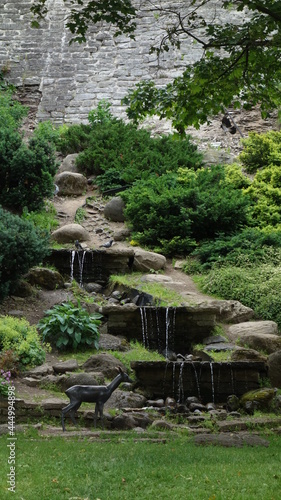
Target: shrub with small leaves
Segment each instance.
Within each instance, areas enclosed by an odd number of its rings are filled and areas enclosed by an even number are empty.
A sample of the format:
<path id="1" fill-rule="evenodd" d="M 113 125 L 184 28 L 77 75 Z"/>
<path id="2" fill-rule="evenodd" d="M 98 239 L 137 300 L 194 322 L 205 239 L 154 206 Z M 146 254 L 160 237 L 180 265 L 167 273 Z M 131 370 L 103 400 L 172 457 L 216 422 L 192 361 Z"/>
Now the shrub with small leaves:
<path id="1" fill-rule="evenodd" d="M 51 343 L 51 345 L 55 345 L 58 350 L 68 350 L 70 349 L 77 350 L 87 346 L 92 346 L 97 349 L 98 345 L 99 333 L 98 328 L 101 322 L 102 315 L 98 313 L 89 314 L 81 305 L 79 301 L 75 304 L 70 301 L 57 305 L 45 312 L 45 317 L 38 322 L 38 327 L 43 336 L 43 340 Z"/>
<path id="2" fill-rule="evenodd" d="M 4 353 L 7 351 L 12 350 L 18 358 L 21 365 L 28 366 L 26 365 L 34 366 L 42 364 L 45 360 L 45 351 L 42 345 L 37 331 L 35 327 L 30 325 L 26 319 L 21 319 L 8 316 L 0 316 L 0 350 Z"/>

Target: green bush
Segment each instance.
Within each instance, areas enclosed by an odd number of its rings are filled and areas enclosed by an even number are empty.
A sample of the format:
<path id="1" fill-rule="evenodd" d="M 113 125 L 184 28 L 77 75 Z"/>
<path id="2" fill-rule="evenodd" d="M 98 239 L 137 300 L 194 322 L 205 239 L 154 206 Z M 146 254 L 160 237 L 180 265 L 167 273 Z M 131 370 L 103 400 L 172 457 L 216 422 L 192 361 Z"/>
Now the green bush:
<path id="1" fill-rule="evenodd" d="M 42 364 L 45 360 L 45 352 L 40 340 L 38 333 L 35 327 L 30 325 L 27 320 L 15 318 L 10 316 L 0 316 L 0 349 L 2 354 L 8 351 L 12 350 L 18 358 L 21 365 L 28 366 L 26 365 L 34 366 Z"/>
<path id="2" fill-rule="evenodd" d="M 0 129 L 8 129 L 13 131 L 17 130 L 21 123 L 23 118 L 28 114 L 28 108 L 24 107 L 17 101 L 13 97 L 13 92 L 6 85 L 5 87 L 0 85 Z M 1 77 L 0 82 L 1 84 Z"/>
<path id="3" fill-rule="evenodd" d="M 88 346 L 92 346 L 97 349 L 98 345 L 99 333 L 98 328 L 101 322 L 102 315 L 96 313 L 90 314 L 81 306 L 79 302 L 75 305 L 70 301 L 57 305 L 45 312 L 45 317 L 38 322 L 38 327 L 43 336 L 43 340 L 49 342 L 60 350 L 66 350 L 70 349 L 75 350 Z"/>
<path id="4" fill-rule="evenodd" d="M 265 320 L 271 320 L 276 322 L 281 329 L 281 264 L 277 267 L 272 265 L 264 264 L 259 266 L 250 266 L 247 268 L 229 266 L 225 266 L 211 270 L 207 275 L 203 275 L 200 279 L 202 289 L 205 293 L 209 293 L 228 300 L 237 300 L 254 310 L 256 317 Z"/>
<path id="5" fill-rule="evenodd" d="M 248 138 L 242 139 L 242 143 L 245 147 L 239 157 L 245 167 L 247 172 L 254 173 L 260 168 L 264 168 L 272 164 L 281 165 L 281 132 L 271 131 L 264 134 L 250 133 Z"/>
<path id="6" fill-rule="evenodd" d="M 150 176 L 149 180 L 136 182 L 131 189 L 121 194 L 126 203 L 125 215 L 133 230 L 133 238 L 142 244 L 151 246 L 169 254 L 176 253 L 190 253 L 201 240 L 211 239 L 220 234 L 232 234 L 239 231 L 240 227 L 248 223 L 248 214 L 249 200 L 240 190 L 232 188 L 225 178 L 225 172 L 223 167 L 217 167 L 194 170 L 190 169 L 180 169 L 178 174 L 169 173 L 160 177 Z"/>
<path id="7" fill-rule="evenodd" d="M 24 275 L 32 266 L 40 263 L 49 252 L 49 237 L 47 234 L 35 229 L 34 225 L 30 222 L 22 219 L 5 210 L 0 206 L 0 301 L 8 294 L 13 292 L 20 277 Z"/>
<path id="8" fill-rule="evenodd" d="M 146 129 L 137 129 L 133 124 L 127 124 L 122 120 L 112 117 L 108 108 L 101 107 L 93 110 L 89 114 L 90 127 L 85 125 L 75 125 L 62 132 L 60 142 L 60 149 L 64 152 L 81 152 L 76 161 L 77 166 L 88 175 L 98 175 L 97 182 L 102 191 L 119 188 L 131 184 L 137 179 L 148 179 L 151 174 L 161 175 L 167 171 L 175 171 L 179 166 L 190 167 L 197 167 L 201 165 L 202 155 L 197 152 L 196 146 L 192 144 L 189 137 L 178 141 L 172 136 L 167 136 L 152 138 Z"/>
<path id="9" fill-rule="evenodd" d="M 90 111 L 88 115 L 88 120 L 90 123 L 92 127 L 111 121 L 113 117 L 110 111 L 111 104 L 105 99 L 103 99 L 98 103 L 97 108 L 96 108 Z"/>
<path id="10" fill-rule="evenodd" d="M 281 230 L 277 231 L 263 231 L 256 228 L 247 228 L 235 235 L 226 236 L 221 234 L 215 239 L 204 241 L 195 249 L 192 255 L 200 260 L 203 265 L 203 269 L 208 269 L 214 265 L 228 265 L 240 267 L 248 267 L 253 264 L 257 265 L 270 262 L 274 265 L 281 265 Z"/>
<path id="11" fill-rule="evenodd" d="M 88 147 L 91 130 L 90 125 L 81 124 L 77 125 L 67 126 L 65 125 L 59 128 L 59 137 L 56 142 L 58 150 L 65 155 L 69 154 L 78 153 L 82 151 Z"/>
<path id="12" fill-rule="evenodd" d="M 276 226 L 281 224 L 281 173 L 279 165 L 270 165 L 257 172 L 254 179 L 249 187 L 243 191 L 253 200 L 251 215 L 255 225 L 262 227 L 265 227 L 269 225 Z"/>
<path id="13" fill-rule="evenodd" d="M 28 146 L 23 142 L 19 133 L 8 129 L 0 129 L 0 174 L 2 180 L 0 190 L 0 203 L 7 208 L 22 210 L 25 206 L 30 211 L 40 210 L 44 205 L 44 198 L 52 196 L 54 189 L 54 184 L 53 177 L 57 171 L 57 166 L 53 149 L 48 142 L 36 137 L 30 139 Z"/>

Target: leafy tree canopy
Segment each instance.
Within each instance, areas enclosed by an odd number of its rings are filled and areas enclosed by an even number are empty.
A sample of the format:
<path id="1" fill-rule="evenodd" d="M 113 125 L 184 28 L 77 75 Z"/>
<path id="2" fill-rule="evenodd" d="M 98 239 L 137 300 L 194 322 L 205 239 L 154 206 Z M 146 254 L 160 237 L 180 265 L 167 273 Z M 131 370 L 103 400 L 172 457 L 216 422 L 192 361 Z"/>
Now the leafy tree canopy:
<path id="1" fill-rule="evenodd" d="M 174 126 L 181 134 L 189 124 L 197 127 L 229 106 L 249 108 L 259 104 L 263 116 L 280 105 L 281 67 L 281 0 L 220 0 L 216 2 L 209 0 L 184 0 L 177 2 L 166 2 L 155 5 L 151 0 L 142 0 L 138 12 L 130 0 L 71 0 L 72 9 L 67 24 L 76 41 L 85 41 L 89 24 L 104 20 L 117 26 L 116 35 L 127 32 L 132 38 L 136 26 L 138 13 L 145 9 L 153 12 L 156 19 L 167 20 L 161 43 L 150 48 L 159 55 L 173 46 L 180 49 L 184 39 L 188 38 L 202 48 L 202 58 L 193 64 L 188 64 L 183 74 L 164 87 L 159 88 L 151 81 L 141 81 L 123 101 L 128 107 L 127 112 L 129 117 L 137 122 L 146 115 L 157 115 L 161 118 L 171 119 Z M 46 0 L 37 0 L 31 9 L 38 19 L 47 12 Z M 227 10 L 229 22 L 219 22 L 220 14 Z M 208 12 L 213 14 L 208 20 Z"/>
<path id="2" fill-rule="evenodd" d="M 72 41 L 86 42 L 86 34 L 90 25 L 103 21 L 114 24 L 117 28 L 115 37 L 123 33 L 132 36 L 136 26 L 134 19 L 136 15 L 136 10 L 133 6 L 130 0 L 70 0 L 71 7 L 69 16 L 66 25 L 73 35 Z M 47 0 L 35 0 L 34 5 L 30 8 L 35 17 L 32 23 L 32 27 L 39 27 L 39 22 L 48 12 Z"/>

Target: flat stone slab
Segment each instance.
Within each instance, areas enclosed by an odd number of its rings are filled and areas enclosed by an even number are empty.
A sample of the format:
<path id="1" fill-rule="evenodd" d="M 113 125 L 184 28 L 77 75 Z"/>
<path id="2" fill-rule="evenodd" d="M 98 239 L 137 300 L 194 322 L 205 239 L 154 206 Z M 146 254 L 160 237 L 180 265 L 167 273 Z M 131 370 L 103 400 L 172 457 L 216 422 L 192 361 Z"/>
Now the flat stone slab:
<path id="1" fill-rule="evenodd" d="M 233 434 L 223 433 L 216 435 L 207 433 L 209 434 L 202 434 L 194 436 L 194 441 L 196 445 L 211 445 L 227 447 L 236 447 L 240 448 L 246 446 L 258 446 L 269 447 L 269 441 L 256 435 L 250 434 Z"/>

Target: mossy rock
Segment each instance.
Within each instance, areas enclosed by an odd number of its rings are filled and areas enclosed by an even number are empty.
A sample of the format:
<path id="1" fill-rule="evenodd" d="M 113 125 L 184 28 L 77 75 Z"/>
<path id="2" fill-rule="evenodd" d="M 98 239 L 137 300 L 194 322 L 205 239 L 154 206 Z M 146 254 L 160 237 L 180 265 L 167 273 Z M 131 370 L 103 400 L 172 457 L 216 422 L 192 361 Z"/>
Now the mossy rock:
<path id="1" fill-rule="evenodd" d="M 244 408 L 246 408 L 248 403 L 251 402 L 255 402 L 259 408 L 267 409 L 270 408 L 272 401 L 275 396 L 276 392 L 276 390 L 272 388 L 263 388 L 257 390 L 246 392 L 240 399 L 240 405 Z"/>

